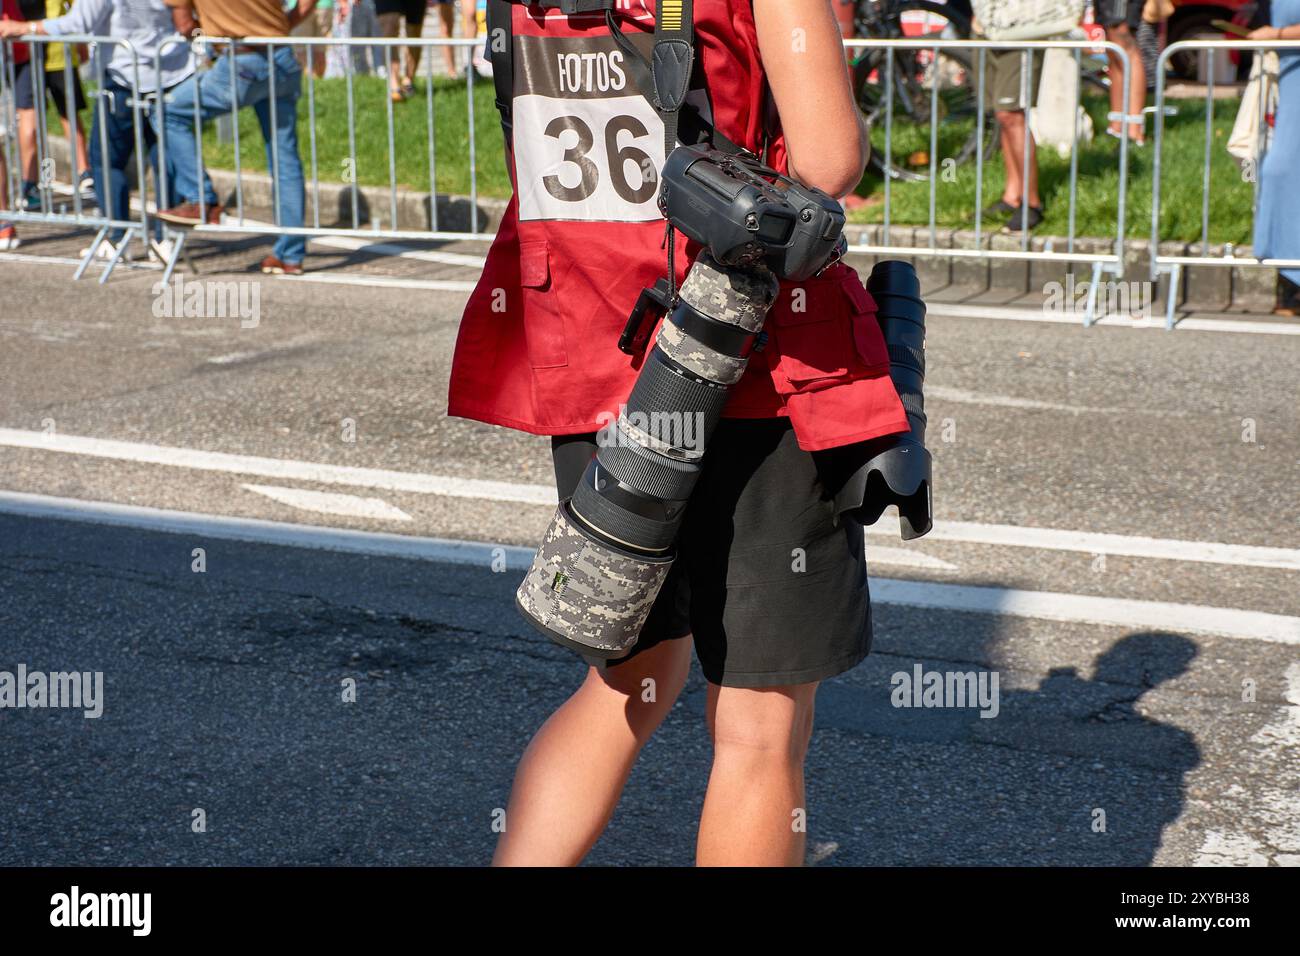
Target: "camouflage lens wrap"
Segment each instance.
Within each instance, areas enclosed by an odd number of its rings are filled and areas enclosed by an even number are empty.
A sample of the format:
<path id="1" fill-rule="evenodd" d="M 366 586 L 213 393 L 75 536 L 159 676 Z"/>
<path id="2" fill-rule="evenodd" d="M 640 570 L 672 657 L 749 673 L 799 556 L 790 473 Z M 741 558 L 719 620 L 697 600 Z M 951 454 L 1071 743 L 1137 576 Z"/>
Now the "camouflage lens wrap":
<path id="1" fill-rule="evenodd" d="M 707 252 L 702 252 L 690 269 L 680 291 L 681 300 L 702 314 L 752 333 L 760 331 L 768 311 L 776 298 L 778 283 L 770 271 L 760 264 L 745 270 L 721 267 Z M 664 321 L 655 344 L 670 358 L 694 374 L 709 381 L 724 385 L 735 385 L 742 377 L 748 360 L 723 354 L 696 341 L 671 322 Z"/>
<path id="2" fill-rule="evenodd" d="M 557 642 L 592 655 L 610 658 L 623 656 L 635 644 L 671 566 L 673 557 L 645 558 L 618 551 L 588 536 L 569 516 L 567 500 L 560 504 L 515 598 L 521 611 L 538 629 Z"/>
<path id="3" fill-rule="evenodd" d="M 664 321 L 661 326 L 656 341 L 657 348 L 679 365 L 701 378 L 722 385 L 730 386 L 739 382 L 747 365 L 748 358 L 728 356 L 702 345 L 670 321 Z"/>
<path id="4" fill-rule="evenodd" d="M 680 290 L 680 298 L 700 312 L 722 322 L 739 326 L 749 332 L 759 331 L 778 291 L 778 282 L 769 270 L 760 264 L 743 269 L 722 267 L 706 252 L 702 252 L 692 265 Z"/>

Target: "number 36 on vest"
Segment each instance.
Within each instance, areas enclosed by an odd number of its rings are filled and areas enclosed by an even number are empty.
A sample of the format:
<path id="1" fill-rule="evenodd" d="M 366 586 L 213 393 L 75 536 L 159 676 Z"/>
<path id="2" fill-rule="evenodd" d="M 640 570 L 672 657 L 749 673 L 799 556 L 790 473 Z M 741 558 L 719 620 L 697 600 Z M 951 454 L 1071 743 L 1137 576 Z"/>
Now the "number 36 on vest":
<path id="1" fill-rule="evenodd" d="M 513 108 L 513 133 L 520 220 L 645 221 L 661 218 L 656 203 L 659 173 L 665 160 L 663 121 L 636 87 L 626 65 L 625 55 L 607 34 L 578 37 L 516 36 Z"/>

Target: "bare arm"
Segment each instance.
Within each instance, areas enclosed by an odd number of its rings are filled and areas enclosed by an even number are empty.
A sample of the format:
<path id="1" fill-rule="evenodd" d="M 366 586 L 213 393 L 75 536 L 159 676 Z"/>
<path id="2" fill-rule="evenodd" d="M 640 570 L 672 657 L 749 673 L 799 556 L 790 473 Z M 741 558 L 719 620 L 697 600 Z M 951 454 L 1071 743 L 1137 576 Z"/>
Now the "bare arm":
<path id="1" fill-rule="evenodd" d="M 167 4 L 171 9 L 174 26 L 183 37 L 190 38 L 199 27 L 193 11 L 187 0 L 166 0 Z"/>
<path id="2" fill-rule="evenodd" d="M 294 29 L 308 17 L 316 5 L 316 0 L 298 0 L 297 4 L 288 14 L 288 21 L 290 30 Z"/>
<path id="3" fill-rule="evenodd" d="M 870 150 L 865 123 L 855 104 L 848 77 L 840 31 L 828 0 L 753 0 L 760 54 L 786 139 L 791 176 L 839 198 L 849 193 L 859 182 Z"/>
<path id="4" fill-rule="evenodd" d="M 1300 39 L 1300 24 L 1292 24 L 1280 28 L 1269 25 L 1259 27 L 1248 34 L 1246 39 L 1257 40 L 1289 40 Z"/>

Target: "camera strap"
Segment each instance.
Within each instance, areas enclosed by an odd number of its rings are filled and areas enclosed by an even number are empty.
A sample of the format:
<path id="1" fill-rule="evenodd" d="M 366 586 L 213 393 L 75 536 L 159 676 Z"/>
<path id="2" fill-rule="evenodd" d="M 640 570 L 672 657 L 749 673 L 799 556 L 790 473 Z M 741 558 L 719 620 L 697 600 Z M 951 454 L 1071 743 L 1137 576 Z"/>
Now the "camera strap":
<path id="1" fill-rule="evenodd" d="M 639 91 L 659 113 L 664 125 L 665 157 L 680 141 L 689 145 L 706 143 L 723 152 L 738 153 L 746 151 L 719 132 L 686 98 L 690 90 L 705 88 L 693 70 L 694 58 L 693 0 L 655 0 L 655 43 L 649 61 L 619 29 L 611 0 L 487 0 L 487 50 L 493 66 L 495 98 L 507 143 L 512 142 L 513 62 L 514 54 L 512 6 L 527 5 L 559 10 L 566 15 L 603 12 L 614 40 L 627 57 L 628 69 Z"/>

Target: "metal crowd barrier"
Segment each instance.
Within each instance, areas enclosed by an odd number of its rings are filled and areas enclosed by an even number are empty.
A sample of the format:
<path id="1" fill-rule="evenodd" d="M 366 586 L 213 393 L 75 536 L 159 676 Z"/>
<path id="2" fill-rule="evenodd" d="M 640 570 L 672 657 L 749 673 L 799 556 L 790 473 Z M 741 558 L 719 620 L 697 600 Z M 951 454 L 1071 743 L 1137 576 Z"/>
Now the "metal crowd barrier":
<path id="1" fill-rule="evenodd" d="M 95 258 L 98 248 L 111 231 L 124 231 L 124 237 L 100 275 L 100 283 L 106 280 L 134 237 L 144 240 L 149 234 L 148 214 L 143 207 L 135 218 L 130 209 L 114 210 L 111 189 L 104 185 L 105 208 L 97 210 L 82 197 L 76 166 L 77 113 L 75 107 L 73 47 L 84 44 L 89 47 L 96 89 L 87 91 L 87 103 L 97 112 L 100 152 L 106 169 L 109 154 L 105 119 L 104 78 L 109 48 L 120 46 L 130 52 L 133 72 L 131 107 L 133 111 L 138 194 L 147 195 L 143 138 L 144 104 L 138 92 L 139 57 L 129 41 L 88 35 L 30 36 L 18 41 L 4 41 L 0 73 L 0 117 L 9 133 L 4 140 L 7 180 L 0 184 L 0 198 L 6 198 L 4 218 L 17 223 L 57 224 L 98 229 L 96 237 L 73 277 L 79 279 Z M 22 164 L 15 100 L 17 67 L 14 61 L 14 45 L 20 43 L 29 44 L 31 62 L 44 64 L 47 48 L 56 44 L 63 47 L 64 108 L 70 122 L 67 137 L 72 183 L 70 200 L 54 200 L 52 173 L 54 166 L 49 137 L 45 70 L 30 68 L 27 72 L 34 100 L 36 163 L 41 212 L 27 212 L 21 188 Z"/>
<path id="2" fill-rule="evenodd" d="M 257 222 L 245 214 L 237 102 L 227 110 L 234 137 L 234 203 L 223 222 L 167 231 L 174 241 L 164 264 L 166 280 L 183 254 L 188 233 L 367 237 L 399 240 L 490 241 L 495 235 L 480 231 L 474 91 L 484 80 L 467 70 L 466 103 L 470 232 L 440 229 L 437 195 L 438 146 L 433 85 L 437 49 L 450 45 L 471 51 L 485 39 L 342 37 L 254 37 L 234 41 L 240 48 L 265 48 L 268 59 L 285 46 L 307 53 L 302 96 L 307 113 L 304 165 L 305 213 L 301 227 L 281 223 L 280 202 L 272 202 L 274 223 Z M 1034 102 L 1031 62 L 1050 49 L 1070 50 L 1080 71 L 1084 54 L 1105 50 L 1128 62 L 1124 49 L 1113 43 L 1092 40 L 1004 42 L 931 38 L 845 41 L 852 51 L 881 51 L 885 75 L 893 77 L 896 60 L 915 51 L 929 52 L 933 64 L 942 52 L 960 52 L 973 72 L 961 81 L 974 84 L 980 146 L 975 151 L 974 239 L 971 248 L 939 245 L 937 206 L 940 162 L 938 137 L 942 84 L 936 67 L 929 82 L 928 230 L 912 229 L 910 245 L 892 242 L 895 114 L 893 95 L 884 97 L 884 165 L 881 243 L 849 246 L 853 253 L 944 259 L 990 259 L 1091 264 L 1092 271 L 1085 324 L 1092 321 L 1101 274 L 1123 275 L 1125 269 L 1127 180 L 1130 145 L 1127 133 L 1118 140 L 1115 230 L 1110 252 L 1076 252 L 1075 225 L 1079 183 L 1077 128 L 1072 124 L 1068 221 L 1065 249 L 1032 248 L 1030 233 L 1022 230 L 1016 248 L 993 249 L 981 219 L 984 165 L 983 130 L 992 122 L 985 101 L 989 51 L 1018 50 L 1023 58 L 1022 83 L 1027 102 Z M 429 229 L 399 229 L 394 103 L 384 93 L 389 213 L 386 226 L 373 220 L 363 228 L 357 158 L 358 105 L 355 88 L 356 60 L 351 49 L 418 47 L 423 50 L 423 111 L 431 201 Z M 167 138 L 161 134 L 167 116 L 165 99 L 139 95 L 140 55 L 127 41 L 95 36 L 28 37 L 6 42 L 0 86 L 6 128 L 15 133 L 13 43 L 31 43 L 34 53 L 48 44 L 87 45 L 92 52 L 91 69 L 96 89 L 86 91 L 99 118 L 100 153 L 108 155 L 103 89 L 108 53 L 116 44 L 129 50 L 133 69 L 131 107 L 135 125 L 135 175 L 139 199 L 136 209 L 112 210 L 111 190 L 104 189 L 109 209 L 89 209 L 75 183 L 70 199 L 55 201 L 46 187 L 40 213 L 17 209 L 21 164 L 15 135 L 6 138 L 7 179 L 0 190 L 10 198 L 4 217 L 13 221 L 96 229 L 96 237 L 75 275 L 80 279 L 110 231 L 125 230 L 126 236 L 104 268 L 99 281 L 106 279 L 133 237 L 147 243 L 153 219 L 146 186 L 149 176 L 142 135 L 143 122 L 152 122 L 159 133 L 160 195 L 167 195 Z M 1171 275 L 1167 323 L 1170 327 L 1184 265 L 1300 267 L 1300 261 L 1209 255 L 1210 156 L 1214 107 L 1213 75 L 1206 92 L 1206 160 L 1202 186 L 1201 255 L 1165 255 L 1159 251 L 1161 156 L 1165 129 L 1166 65 L 1171 56 L 1187 49 L 1300 49 L 1300 42 L 1188 41 L 1169 46 L 1161 55 L 1156 80 L 1151 276 Z M 343 185 L 348 207 L 343 225 L 321 225 L 316 79 L 311 66 L 311 47 L 347 47 L 343 77 L 346 92 L 348 156 L 354 173 Z M 207 70 L 229 70 L 232 84 L 237 82 L 234 44 L 226 38 L 202 37 L 192 43 L 176 35 L 153 54 L 152 65 L 157 71 L 167 50 L 184 43 Z M 28 71 L 37 105 L 37 166 L 45 170 L 50 151 L 43 70 Z M 201 182 L 206 167 L 203 156 L 203 120 L 196 103 L 193 127 Z M 272 138 L 269 169 L 272 184 L 280 178 L 280 156 Z M 72 116 L 72 58 L 65 59 L 66 106 Z M 269 70 L 271 127 L 275 129 L 275 71 Z M 404 122 L 418 121 L 406 105 Z M 1131 71 L 1124 70 L 1125 103 Z M 75 155 L 75 141 L 68 135 L 69 154 Z M 1082 94 L 1076 88 L 1074 114 Z"/>
<path id="3" fill-rule="evenodd" d="M 1213 69 L 1207 70 L 1201 199 L 1200 255 L 1163 254 L 1160 250 L 1162 199 L 1162 160 L 1165 128 L 1166 64 L 1171 56 L 1188 50 L 1217 51 L 1270 51 L 1300 50 L 1300 40 L 1278 41 L 1255 41 L 1236 39 L 1229 41 L 1188 40 L 1171 44 L 1161 54 L 1157 62 L 1156 85 L 1150 274 L 1154 283 L 1164 274 L 1170 277 L 1166 301 L 1166 328 L 1173 328 L 1183 268 L 1190 265 L 1231 267 L 1300 268 L 1300 259 L 1265 259 L 1237 255 L 1234 247 L 1229 244 L 1222 255 L 1211 255 L 1209 243 L 1212 149 L 1226 147 L 1226 141 L 1216 145 L 1213 126 L 1215 115 L 1215 78 Z M 1258 212 L 1260 197 L 1259 170 L 1255 169 L 1253 179 L 1252 219 Z M 1229 101 L 1234 116 L 1239 106 L 1239 100 Z M 1259 104 L 1263 110 L 1265 104 L 1262 96 Z"/>
<path id="4" fill-rule="evenodd" d="M 188 233 L 299 235 L 313 237 L 364 235 L 368 238 L 460 241 L 471 240 L 490 241 L 495 235 L 479 232 L 477 157 L 474 94 L 476 83 L 484 82 L 472 67 L 467 70 L 466 107 L 468 138 L 470 232 L 440 230 L 437 197 L 437 144 L 434 99 L 434 51 L 443 47 L 464 48 L 470 53 L 485 42 L 484 38 L 274 37 L 223 38 L 206 36 L 191 43 L 178 35 L 163 42 L 154 57 L 156 67 L 167 51 L 178 44 L 190 44 L 196 58 L 214 54 L 211 70 L 229 70 L 231 86 L 236 86 L 236 48 L 261 48 L 270 62 L 279 48 L 305 49 L 308 67 L 301 72 L 308 118 L 308 155 L 304 162 L 304 183 L 310 203 L 310 225 L 292 226 L 282 225 L 279 199 L 272 203 L 274 223 L 269 225 L 248 220 L 245 214 L 237 103 L 232 101 L 228 114 L 234 137 L 236 207 L 218 224 L 206 224 L 206 203 L 199 197 L 203 224 L 175 232 L 173 253 L 166 264 L 163 282 L 167 282 L 183 251 Z M 357 103 L 355 93 L 355 56 L 344 57 L 347 110 L 348 155 L 353 173 L 349 184 L 351 224 L 339 227 L 320 226 L 320 180 L 317 156 L 316 86 L 318 82 L 310 68 L 312 47 L 368 48 L 417 47 L 422 48 L 427 153 L 429 162 L 430 228 L 426 230 L 396 229 L 398 214 L 394 103 L 385 90 L 390 228 L 383 228 L 373 219 L 369 228 L 361 228 L 357 149 Z M 207 167 L 203 160 L 202 116 L 196 99 L 193 126 L 199 165 L 198 178 L 201 184 Z M 280 182 L 280 156 L 273 136 L 269 172 L 273 184 Z M 269 72 L 270 125 L 273 131 L 276 123 L 275 68 Z M 165 128 L 166 100 L 159 103 L 158 128 Z M 161 137 L 163 171 L 167 175 L 165 138 Z"/>
<path id="5" fill-rule="evenodd" d="M 938 64 L 940 52 L 964 53 L 973 67 L 977 107 L 976 128 L 980 144 L 975 150 L 974 235 L 972 249 L 938 246 L 937 203 L 938 171 L 943 158 L 938 156 L 941 80 L 936 66 L 929 82 L 929 179 L 928 242 L 923 245 L 901 245 L 891 242 L 894 118 L 894 95 L 885 97 L 883 203 L 883 243 L 850 245 L 849 252 L 897 256 L 1089 263 L 1092 267 L 1084 324 L 1093 323 L 1098 289 L 1103 271 L 1121 277 L 1125 270 L 1125 229 L 1129 143 L 1127 122 L 1123 124 L 1117 157 L 1118 187 L 1116 221 L 1112 251 L 1105 254 L 1075 252 L 1075 229 L 1078 187 L 1077 116 L 1081 99 L 1082 81 L 1076 87 L 1072 109 L 1068 225 L 1065 250 L 1032 249 L 1029 230 L 1021 230 L 1019 249 L 985 249 L 986 232 L 982 224 L 984 159 L 983 137 L 987 122 L 997 123 L 986 108 L 987 52 L 1017 50 L 1022 55 L 1022 97 L 1024 102 L 1035 105 L 1038 91 L 1033 88 L 1033 58 L 1052 49 L 1072 50 L 1077 72 L 1082 76 L 1082 55 L 1104 50 L 1116 54 L 1124 65 L 1122 92 L 1127 104 L 1131 74 L 1127 51 L 1111 41 L 1073 40 L 1005 41 L 930 39 L 847 39 L 844 46 L 851 51 L 879 49 L 885 52 L 885 74 L 893 80 L 897 54 L 902 51 L 929 51 L 932 65 Z M 1028 169 L 1029 139 L 1026 135 L 1021 167 Z"/>

